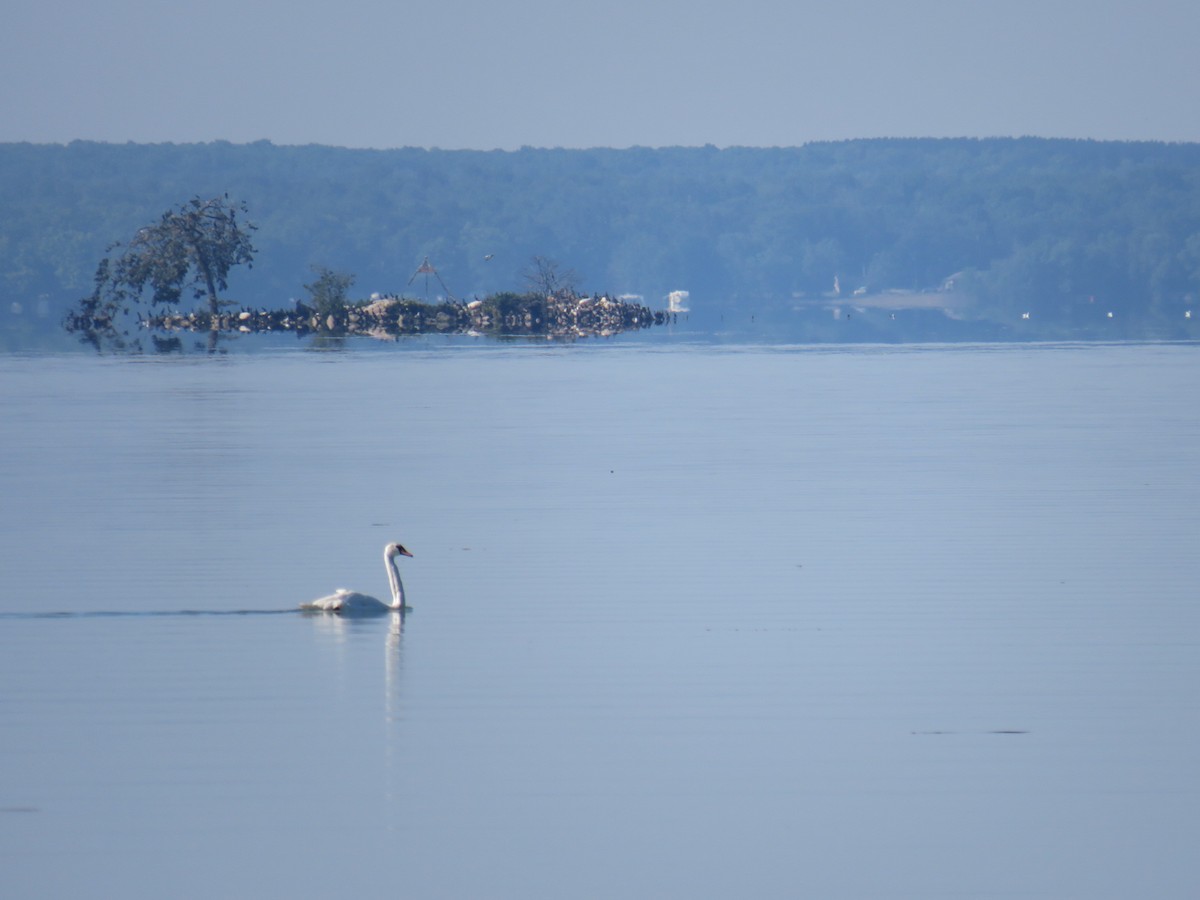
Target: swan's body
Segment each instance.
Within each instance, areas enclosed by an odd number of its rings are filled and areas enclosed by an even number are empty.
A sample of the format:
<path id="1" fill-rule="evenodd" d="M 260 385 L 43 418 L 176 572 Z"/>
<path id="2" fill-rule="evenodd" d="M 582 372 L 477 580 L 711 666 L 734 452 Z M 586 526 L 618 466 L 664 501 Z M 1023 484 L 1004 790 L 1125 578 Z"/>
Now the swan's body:
<path id="1" fill-rule="evenodd" d="M 396 557 L 400 555 L 412 557 L 411 553 L 398 543 L 390 543 L 384 547 L 384 560 L 391 591 L 391 603 L 386 603 L 372 596 L 342 588 L 338 589 L 332 594 L 300 605 L 300 609 L 308 611 L 320 611 L 344 614 L 368 614 L 385 612 L 390 610 L 401 611 L 405 610 L 405 596 L 403 586 L 396 563 Z"/>

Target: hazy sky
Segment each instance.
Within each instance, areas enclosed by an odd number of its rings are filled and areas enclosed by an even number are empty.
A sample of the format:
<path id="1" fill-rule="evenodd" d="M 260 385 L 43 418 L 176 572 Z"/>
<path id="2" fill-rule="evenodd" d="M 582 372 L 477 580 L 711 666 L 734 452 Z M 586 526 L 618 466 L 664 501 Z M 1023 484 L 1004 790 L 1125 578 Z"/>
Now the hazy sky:
<path id="1" fill-rule="evenodd" d="M 115 142 L 271 141 L 365 147 L 513 148 L 531 146 L 795 145 L 814 140 L 866 137 L 1038 135 L 1105 139 L 1200 140 L 1200 3 L 1195 0 L 662 0 L 432 0 L 422 3 L 387 0 L 206 0 L 201 4 L 156 0 L 7 0 L 0 22 L 0 141 L 64 142 L 81 138 Z"/>

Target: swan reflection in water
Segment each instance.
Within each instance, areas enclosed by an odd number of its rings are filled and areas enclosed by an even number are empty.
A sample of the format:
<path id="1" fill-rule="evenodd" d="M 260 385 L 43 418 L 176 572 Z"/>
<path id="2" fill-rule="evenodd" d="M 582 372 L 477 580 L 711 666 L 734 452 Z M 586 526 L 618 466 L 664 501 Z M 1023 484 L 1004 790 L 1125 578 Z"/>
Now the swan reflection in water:
<path id="1" fill-rule="evenodd" d="M 399 727 L 402 720 L 402 671 L 404 667 L 403 646 L 407 607 L 390 608 L 377 601 L 379 607 L 355 610 L 350 613 L 337 609 L 302 607 L 303 616 L 312 621 L 321 643 L 334 650 L 333 660 L 326 660 L 344 675 L 350 669 L 356 669 L 358 674 L 350 683 L 340 676 L 332 681 L 343 686 L 353 682 L 355 694 L 371 694 L 375 678 L 368 675 L 369 670 L 358 669 L 361 654 L 354 648 L 377 639 L 381 619 L 388 619 L 387 632 L 384 641 L 384 663 L 382 693 L 383 744 L 382 753 L 384 771 L 383 794 L 389 808 L 398 816 L 396 802 L 402 781 L 399 771 L 402 754 L 399 743 Z"/>
<path id="2" fill-rule="evenodd" d="M 345 645 L 356 635 L 365 640 L 364 635 L 378 634 L 378 623 L 384 619 L 388 620 L 386 643 L 389 652 L 399 652 L 407 621 L 406 613 L 401 610 L 386 610 L 376 615 L 327 615 L 304 610 L 304 618 L 309 619 L 314 623 L 316 633 L 332 640 L 335 645 Z"/>
<path id="3" fill-rule="evenodd" d="M 404 589 L 396 561 L 397 556 L 412 557 L 412 553 L 398 543 L 394 542 L 386 545 L 383 553 L 391 594 L 391 603 L 386 603 L 372 596 L 339 587 L 334 593 L 300 605 L 300 609 L 307 612 L 325 612 L 343 615 L 377 615 L 392 611 L 398 612 L 402 615 L 406 609 Z"/>

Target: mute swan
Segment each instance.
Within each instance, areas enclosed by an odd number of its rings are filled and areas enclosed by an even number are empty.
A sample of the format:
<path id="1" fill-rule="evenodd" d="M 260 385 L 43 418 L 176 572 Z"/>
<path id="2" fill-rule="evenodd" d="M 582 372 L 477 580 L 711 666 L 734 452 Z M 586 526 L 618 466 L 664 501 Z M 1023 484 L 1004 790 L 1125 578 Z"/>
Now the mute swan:
<path id="1" fill-rule="evenodd" d="M 345 614 L 363 614 L 380 613 L 390 610 L 403 610 L 405 606 L 405 593 L 396 563 L 397 555 L 412 557 L 412 554 L 399 543 L 388 543 L 384 549 L 384 560 L 391 591 L 392 600 L 389 605 L 374 597 L 342 588 L 337 589 L 335 593 L 300 605 L 300 609 L 308 611 L 321 611 Z"/>

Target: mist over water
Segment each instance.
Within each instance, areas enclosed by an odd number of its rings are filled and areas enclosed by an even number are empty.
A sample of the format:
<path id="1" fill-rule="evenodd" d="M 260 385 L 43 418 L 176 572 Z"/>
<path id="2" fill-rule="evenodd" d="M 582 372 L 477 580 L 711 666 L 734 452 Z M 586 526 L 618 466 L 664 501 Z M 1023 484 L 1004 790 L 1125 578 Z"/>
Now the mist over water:
<path id="1" fill-rule="evenodd" d="M 0 358 L 0 772 L 0 892 L 7 896 L 123 896 L 706 897 L 1193 896 L 1200 649 L 1196 346 L 974 346 L 912 348 L 480 347 L 369 354 L 282 352 L 211 359 Z M 357 620 L 288 611 L 339 586 L 387 597 L 381 550 L 399 540 L 415 555 L 399 562 L 412 613 Z"/>

